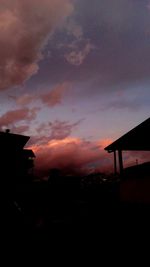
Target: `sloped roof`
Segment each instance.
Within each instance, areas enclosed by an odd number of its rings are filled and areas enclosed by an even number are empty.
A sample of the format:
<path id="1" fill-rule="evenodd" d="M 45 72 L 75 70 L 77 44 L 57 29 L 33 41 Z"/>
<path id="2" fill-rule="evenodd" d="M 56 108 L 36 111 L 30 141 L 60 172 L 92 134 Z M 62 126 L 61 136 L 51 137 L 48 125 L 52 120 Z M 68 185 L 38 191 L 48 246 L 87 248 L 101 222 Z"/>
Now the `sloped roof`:
<path id="1" fill-rule="evenodd" d="M 138 151 L 150 151 L 150 118 L 149 118 L 131 130 L 121 137 L 105 148 L 109 153 L 114 151 L 117 150 L 124 150 L 133 151 L 131 150 Z"/>
<path id="2" fill-rule="evenodd" d="M 12 149 L 22 149 L 28 141 L 30 138 L 31 137 L 21 135 L 15 134 L 4 132 L 0 132 L 0 149 L 6 150 L 11 148 Z"/>

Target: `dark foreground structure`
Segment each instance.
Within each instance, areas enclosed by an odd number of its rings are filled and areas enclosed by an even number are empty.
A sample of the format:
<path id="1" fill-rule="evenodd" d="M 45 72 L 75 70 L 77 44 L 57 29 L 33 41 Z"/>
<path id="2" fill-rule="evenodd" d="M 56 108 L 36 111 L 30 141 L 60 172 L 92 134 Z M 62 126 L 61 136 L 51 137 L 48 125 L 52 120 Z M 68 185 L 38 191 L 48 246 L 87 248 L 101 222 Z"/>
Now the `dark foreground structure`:
<path id="1" fill-rule="evenodd" d="M 27 179 L 30 174 L 32 174 L 34 165 L 34 160 L 35 156 L 32 150 L 26 149 L 24 149 L 24 147 L 29 140 L 30 138 L 31 137 L 10 133 L 8 129 L 6 132 L 0 132 L 0 166 L 1 166 L 0 170 L 1 182 L 7 184 L 9 185 L 7 186 L 13 185 L 17 183 L 22 183 L 23 179 Z"/>
<path id="2" fill-rule="evenodd" d="M 25 146 L 29 140 L 28 136 L 13 134 L 8 131 L 0 133 L 0 137 L 1 153 L 0 157 L 1 161 L 1 188 L 3 203 L 3 210 L 2 217 L 4 224 L 5 240 L 7 235 L 8 242 L 12 241 L 13 243 L 18 237 L 20 242 L 27 238 L 32 239 L 43 238 L 48 240 L 50 238 L 63 235 L 64 231 L 70 231 L 72 232 L 81 230 L 83 232 L 87 230 L 90 224 L 92 225 L 93 223 L 99 227 L 99 223 L 102 217 L 104 220 L 100 222 L 104 225 L 105 206 L 108 214 L 109 203 L 110 202 L 116 201 L 116 194 L 114 194 L 114 189 L 116 192 L 116 187 L 110 183 L 104 183 L 102 177 L 97 177 L 97 184 L 94 184 L 94 177 L 91 178 L 91 182 L 88 184 L 87 179 L 83 179 L 86 177 L 64 176 L 59 170 L 55 169 L 51 170 L 49 178 L 47 181 L 38 181 L 33 179 L 33 169 L 35 156 L 32 150 L 25 149 Z"/>
<path id="3" fill-rule="evenodd" d="M 137 192 L 137 184 L 141 179 L 137 180 L 134 170 L 123 170 L 130 173 L 130 179 L 124 179 L 116 174 L 109 177 L 99 174 L 88 177 L 84 177 L 64 176 L 59 170 L 55 169 L 51 170 L 49 179 L 46 181 L 36 181 L 32 180 L 33 161 L 35 156 L 31 150 L 23 149 L 30 138 L 26 136 L 17 135 L 7 132 L 0 133 L 1 151 L 1 171 L 3 168 L 4 174 L 1 173 L 1 180 L 5 182 L 3 187 L 4 212 L 2 216 L 4 223 L 4 227 L 2 228 L 7 245 L 12 243 L 11 248 L 17 243 L 19 247 L 27 242 L 26 250 L 30 246 L 40 248 L 48 241 L 48 255 L 52 256 L 54 249 L 57 254 L 61 251 L 66 251 L 67 255 L 77 241 L 77 246 L 73 249 L 77 257 L 77 249 L 83 253 L 83 247 L 91 252 L 93 247 L 99 249 L 98 255 L 102 256 L 102 251 L 109 252 L 114 246 L 114 239 L 117 243 L 115 247 L 117 253 L 122 240 L 133 241 L 139 240 L 140 236 L 149 236 L 149 227 L 150 221 L 149 217 L 150 209 L 150 203 L 146 202 L 140 202 L 138 197 L 138 201 L 135 201 L 135 196 L 131 202 L 131 194 L 133 197 L 133 192 Z M 145 133 L 147 139 L 148 147 L 146 145 L 145 140 L 138 148 L 149 150 L 148 130 L 142 125 L 149 124 L 149 119 L 139 127 L 146 130 L 138 132 L 139 142 Z M 128 138 L 125 136 L 125 143 L 116 141 L 115 145 L 108 147 L 109 152 L 122 151 L 128 143 Z M 136 148 L 135 136 L 133 130 L 133 145 L 130 138 L 130 147 L 126 146 L 127 149 Z M 131 190 L 131 182 L 134 177 L 134 185 Z M 142 168 L 137 173 L 143 173 Z M 143 191 L 145 195 L 145 188 L 143 185 Z M 127 199 L 126 193 L 130 192 Z M 121 164 L 121 155 L 120 157 L 120 166 Z M 150 170 L 147 164 L 147 170 Z M 146 189 L 149 190 L 149 185 Z"/>
<path id="4" fill-rule="evenodd" d="M 122 155 L 122 151 L 150 151 L 150 118 L 149 118 L 143 122 L 139 125 L 134 128 L 105 148 L 106 151 L 108 151 L 108 153 L 114 153 L 114 169 L 115 175 L 117 172 L 117 168 L 116 151 L 118 151 L 119 165 L 120 174 L 122 174 L 123 170 L 123 164 Z"/>
<path id="5" fill-rule="evenodd" d="M 139 125 L 134 128 L 104 149 L 110 153 L 114 152 L 114 169 L 115 175 L 117 172 L 117 160 L 116 153 L 118 150 L 118 157 L 120 177 L 120 200 L 131 203 L 141 203 L 150 204 L 150 162 L 138 165 L 133 166 L 125 169 L 123 167 L 123 162 L 122 151 L 150 151 L 150 118 L 149 118 L 143 122 Z"/>
<path id="6" fill-rule="evenodd" d="M 123 254 L 125 251 L 125 257 L 122 259 L 128 258 L 130 250 L 131 259 L 133 255 L 134 255 L 135 262 L 137 260 L 139 255 L 142 255 L 143 251 L 146 252 L 150 245 L 146 245 L 150 237 L 150 170 L 150 162 L 146 162 L 142 164 L 137 164 L 128 168 L 124 168 L 123 163 L 122 151 L 150 151 L 150 118 L 149 118 L 128 132 L 111 144 L 104 149 L 109 153 L 114 153 L 114 173 L 115 177 L 119 172 L 118 195 L 118 200 L 111 210 L 109 214 L 113 214 L 108 218 L 114 218 L 114 222 L 112 227 L 112 231 L 115 230 L 115 232 L 119 246 L 117 246 L 119 252 L 123 251 Z M 132 254 L 134 253 L 134 248 L 136 251 L 136 255 Z M 117 161 L 119 164 L 119 168 L 117 168 Z M 117 159 L 117 151 L 118 153 L 118 162 Z"/>
<path id="7" fill-rule="evenodd" d="M 33 174 L 34 160 L 35 156 L 33 151 L 29 149 L 24 148 L 28 141 L 29 141 L 30 137 L 17 134 L 10 133 L 7 129 L 5 132 L 0 132 L 0 190 L 2 201 L 1 217 L 3 224 L 3 231 L 5 228 L 4 234 L 8 233 L 8 237 L 12 233 L 16 233 L 17 230 L 21 229 L 24 224 L 25 226 L 26 216 L 25 209 L 26 205 L 29 195 L 28 193 L 33 178 Z"/>

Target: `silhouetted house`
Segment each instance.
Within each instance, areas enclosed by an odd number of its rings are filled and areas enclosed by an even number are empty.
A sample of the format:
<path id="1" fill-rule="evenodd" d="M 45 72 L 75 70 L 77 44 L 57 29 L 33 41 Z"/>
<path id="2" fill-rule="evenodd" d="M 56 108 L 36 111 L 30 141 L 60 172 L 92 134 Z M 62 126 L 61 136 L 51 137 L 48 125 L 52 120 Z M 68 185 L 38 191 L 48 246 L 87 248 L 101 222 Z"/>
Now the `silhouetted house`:
<path id="1" fill-rule="evenodd" d="M 32 171 L 34 163 L 33 161 L 35 157 L 35 156 L 32 150 L 24 149 L 24 147 L 30 138 L 31 137 L 15 134 L 13 134 L 8 131 L 4 132 L 0 132 L 0 171 L 1 181 L 13 183 L 18 181 L 29 175 Z"/>
<path id="2" fill-rule="evenodd" d="M 150 151 L 150 117 L 139 125 L 124 135 L 108 146 L 104 149 L 110 153 L 114 153 L 114 166 L 115 174 L 117 171 L 117 162 L 116 153 L 118 150 L 119 165 L 121 177 L 123 177 L 120 182 L 120 194 L 121 200 L 130 202 L 139 203 L 150 203 L 150 164 L 149 162 L 142 164 L 129 167 L 123 170 L 122 151 Z"/>

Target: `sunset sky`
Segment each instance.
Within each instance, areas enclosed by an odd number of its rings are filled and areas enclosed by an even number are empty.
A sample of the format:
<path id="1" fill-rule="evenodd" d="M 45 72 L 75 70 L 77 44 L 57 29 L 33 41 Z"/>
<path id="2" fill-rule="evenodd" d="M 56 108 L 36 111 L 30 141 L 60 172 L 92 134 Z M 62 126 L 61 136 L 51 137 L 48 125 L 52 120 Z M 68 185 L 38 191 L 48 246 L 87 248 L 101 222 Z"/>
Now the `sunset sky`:
<path id="1" fill-rule="evenodd" d="M 0 129 L 10 128 L 12 133 L 19 133 L 31 136 L 29 145 L 33 148 L 37 156 L 36 165 L 39 169 L 53 167 L 58 167 L 72 169 L 96 168 L 103 171 L 112 167 L 112 157 L 105 152 L 103 148 L 117 138 L 149 117 L 150 113 L 150 0 L 31 0 L 0 0 Z M 142 162 L 143 154 L 136 155 Z M 131 156 L 129 161 L 134 163 L 135 157 Z"/>

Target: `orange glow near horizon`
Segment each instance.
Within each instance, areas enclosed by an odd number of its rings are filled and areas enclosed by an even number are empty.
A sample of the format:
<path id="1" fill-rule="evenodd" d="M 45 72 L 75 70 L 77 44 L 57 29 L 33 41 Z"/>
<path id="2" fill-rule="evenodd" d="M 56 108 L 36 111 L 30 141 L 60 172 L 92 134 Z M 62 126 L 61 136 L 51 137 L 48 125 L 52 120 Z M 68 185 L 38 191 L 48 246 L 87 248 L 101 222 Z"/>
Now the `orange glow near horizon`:
<path id="1" fill-rule="evenodd" d="M 100 146 L 101 149 L 103 149 L 112 143 L 114 141 L 111 139 L 103 139 L 98 142 Z"/>
<path id="2" fill-rule="evenodd" d="M 28 149 L 32 149 L 35 153 L 39 151 L 40 149 L 49 148 L 62 147 L 66 145 L 72 144 L 76 144 L 77 145 L 81 143 L 82 143 L 82 139 L 74 137 L 67 137 L 67 138 L 60 140 L 51 140 L 46 143 L 47 144 L 42 144 L 36 145 L 36 144 L 29 147 L 28 148 Z M 114 141 L 111 139 L 103 139 L 98 141 L 92 142 L 97 145 L 98 145 L 101 150 L 102 150 L 111 143 Z"/>
<path id="3" fill-rule="evenodd" d="M 32 149 L 35 153 L 39 151 L 40 149 L 49 148 L 61 147 L 72 143 L 76 144 L 80 144 L 81 142 L 82 141 L 78 138 L 72 137 L 67 137 L 67 138 L 60 140 L 51 140 L 45 144 L 34 145 L 29 147 L 28 148 L 28 149 Z"/>

